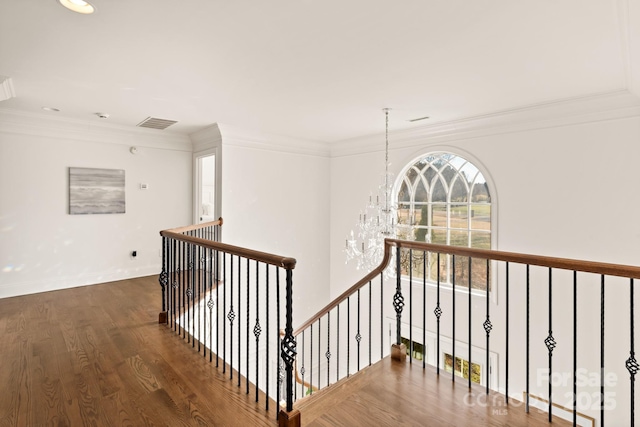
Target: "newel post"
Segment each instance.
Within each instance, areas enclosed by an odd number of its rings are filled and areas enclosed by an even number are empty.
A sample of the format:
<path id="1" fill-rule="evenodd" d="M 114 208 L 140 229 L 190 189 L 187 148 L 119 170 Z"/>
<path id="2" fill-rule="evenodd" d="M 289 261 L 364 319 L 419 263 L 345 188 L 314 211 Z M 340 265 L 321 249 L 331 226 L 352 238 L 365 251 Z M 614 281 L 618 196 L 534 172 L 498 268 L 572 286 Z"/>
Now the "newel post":
<path id="1" fill-rule="evenodd" d="M 162 291 L 162 310 L 159 314 L 159 324 L 167 323 L 168 316 L 167 315 L 167 294 L 166 296 L 168 281 L 168 275 L 167 256 L 166 252 L 168 244 L 167 243 L 167 238 L 163 236 L 162 239 L 162 270 L 159 276 L 159 283 L 161 287 Z"/>
<path id="2" fill-rule="evenodd" d="M 401 248 L 396 247 L 396 291 L 393 298 L 393 303 L 396 314 L 396 342 L 392 344 L 391 355 L 392 360 L 406 362 L 406 346 L 402 343 L 401 336 L 401 320 L 404 303 L 404 298 L 402 294 L 401 281 Z"/>
<path id="3" fill-rule="evenodd" d="M 285 381 L 286 387 L 285 391 L 286 397 L 286 408 L 280 410 L 278 419 L 280 427 L 298 427 L 301 425 L 300 418 L 300 412 L 293 408 L 293 396 L 294 392 L 293 375 L 294 360 L 297 354 L 296 347 L 296 341 L 293 335 L 292 318 L 293 305 L 292 292 L 292 270 L 288 267 L 286 270 L 286 318 L 285 335 L 281 343 L 281 356 L 285 365 Z"/>

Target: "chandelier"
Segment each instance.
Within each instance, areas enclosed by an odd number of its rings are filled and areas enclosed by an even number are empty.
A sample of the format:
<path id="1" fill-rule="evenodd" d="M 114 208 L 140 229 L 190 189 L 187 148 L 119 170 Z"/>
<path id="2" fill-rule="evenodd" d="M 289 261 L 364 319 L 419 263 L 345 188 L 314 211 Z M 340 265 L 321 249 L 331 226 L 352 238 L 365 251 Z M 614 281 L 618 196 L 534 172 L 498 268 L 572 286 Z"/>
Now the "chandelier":
<path id="1" fill-rule="evenodd" d="M 388 137 L 389 117 L 390 108 L 384 108 L 385 118 L 385 172 L 376 195 L 370 194 L 368 204 L 361 212 L 354 231 L 352 229 L 346 240 L 346 262 L 356 260 L 357 269 L 371 271 L 381 263 L 384 253 L 384 239 L 396 237 L 397 213 L 397 206 L 391 199 L 394 179 L 393 174 L 389 172 L 389 141 Z M 386 275 L 392 274 L 393 269 L 388 268 Z"/>

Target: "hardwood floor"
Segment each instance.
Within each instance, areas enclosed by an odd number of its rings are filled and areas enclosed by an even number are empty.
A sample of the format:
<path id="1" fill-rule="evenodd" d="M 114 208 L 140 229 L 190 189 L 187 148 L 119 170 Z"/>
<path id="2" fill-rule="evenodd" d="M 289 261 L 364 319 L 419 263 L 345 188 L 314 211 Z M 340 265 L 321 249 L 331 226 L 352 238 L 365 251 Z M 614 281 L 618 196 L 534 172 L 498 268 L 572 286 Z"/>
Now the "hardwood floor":
<path id="1" fill-rule="evenodd" d="M 269 413 L 264 410 L 264 401 L 256 405 L 254 390 L 247 394 L 217 368 L 167 327 L 157 323 L 160 301 L 160 290 L 156 276 L 0 300 L 0 427 L 29 426 L 276 426 L 274 402 Z M 332 386 L 298 402 L 303 426 L 525 426 L 549 426 L 545 415 L 533 413 L 525 416 L 523 406 L 506 408 L 498 398 L 496 406 L 465 405 L 466 384 L 453 386 L 448 375 L 436 376 L 434 372 L 415 365 L 392 363 L 388 358 L 337 385 Z M 484 393 L 476 390 L 471 401 Z M 570 425 L 557 420 L 553 426 Z"/>
<path id="2" fill-rule="evenodd" d="M 142 278 L 0 300 L 0 426 L 276 426 L 274 409 L 266 413 L 263 403 L 255 404 L 254 393 L 247 394 L 211 363 L 186 344 L 164 325 L 159 325 L 157 321 L 160 304 L 160 289 L 156 277 Z"/>
<path id="3" fill-rule="evenodd" d="M 572 424 L 555 417 L 552 424 L 548 423 L 547 415 L 532 409 L 531 414 L 525 414 L 523 405 L 504 406 L 504 396 L 492 393 L 487 398 L 484 388 L 474 388 L 469 394 L 466 381 L 458 381 L 453 385 L 449 374 L 436 375 L 435 370 L 429 367 L 423 371 L 421 363 L 414 364 L 394 362 L 388 357 L 380 362 L 363 370 L 344 381 L 315 393 L 311 399 L 306 398 L 296 403 L 296 408 L 300 409 L 302 424 L 307 427 L 344 426 L 428 426 L 433 427 L 474 426 L 506 427 L 527 426 L 545 426 L 564 427 Z"/>

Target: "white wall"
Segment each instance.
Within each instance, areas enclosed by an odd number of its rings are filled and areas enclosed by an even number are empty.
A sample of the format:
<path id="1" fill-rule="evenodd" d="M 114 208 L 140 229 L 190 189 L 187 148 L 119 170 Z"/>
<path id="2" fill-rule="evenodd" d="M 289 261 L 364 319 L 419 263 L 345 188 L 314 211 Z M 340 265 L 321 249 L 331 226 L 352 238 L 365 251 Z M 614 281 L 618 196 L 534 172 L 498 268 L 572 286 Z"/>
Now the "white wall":
<path id="1" fill-rule="evenodd" d="M 640 154 L 640 117 L 637 109 L 622 108 L 613 113 L 609 110 L 600 115 L 601 121 L 590 115 L 579 121 L 574 115 L 563 123 L 536 122 L 518 126 L 455 130 L 438 133 L 428 128 L 391 134 L 391 170 L 397 174 L 409 162 L 433 150 L 446 149 L 478 161 L 496 187 L 494 213 L 497 217 L 496 249 L 502 250 L 625 264 L 640 265 L 640 200 L 634 195 L 638 181 L 637 165 Z M 385 164 L 381 144 L 370 137 L 368 144 L 364 140 L 352 141 L 335 150 L 331 165 L 331 298 L 337 296 L 363 275 L 352 265 L 345 265 L 343 250 L 347 233 L 352 229 L 368 194 L 376 186 Z M 610 283 L 607 292 L 607 366 L 617 377 L 616 415 L 608 414 L 609 422 L 616 418 L 622 426 L 628 421 L 628 378 L 623 363 L 628 356 L 629 316 L 628 285 Z M 584 283 L 580 288 L 579 365 L 597 374 L 599 358 L 599 287 Z M 511 380 L 510 393 L 521 394 L 524 389 L 524 293 L 521 285 L 519 293 L 512 290 Z M 555 367 L 571 370 L 571 289 L 556 289 L 554 320 L 559 347 Z M 543 343 L 547 333 L 546 281 L 542 281 L 533 287 L 532 312 L 539 317 L 532 333 L 534 366 L 546 366 L 546 348 Z M 500 384 L 504 388 L 504 331 L 505 285 L 502 279 L 498 284 L 496 304 L 492 303 L 494 350 L 499 352 Z M 473 297 L 474 322 L 473 343 L 484 346 L 484 297 Z M 457 337 L 466 342 L 466 294 L 457 306 Z M 444 332 L 450 336 L 451 292 L 443 294 Z M 434 330 L 434 292 L 432 288 L 428 293 L 428 329 Z M 532 374 L 533 391 L 544 397 L 546 392 L 544 384 L 537 386 L 535 370 Z M 562 395 L 556 402 L 566 404 L 568 400 Z M 544 272 L 535 276 L 546 280 Z M 596 417 L 598 412 L 584 411 Z M 393 312 L 389 302 L 388 316 Z"/>
<path id="2" fill-rule="evenodd" d="M 188 224 L 191 217 L 191 162 L 191 143 L 187 137 L 166 136 L 155 131 L 137 130 L 130 131 L 50 120 L 37 116 L 20 116 L 3 112 L 0 117 L 0 298 L 155 274 L 160 270 L 160 230 Z M 126 213 L 106 215 L 69 215 L 68 210 L 68 167 L 125 169 L 126 191 Z M 139 147 L 136 156 L 129 152 L 130 145 Z M 149 190 L 139 190 L 139 183 L 148 183 Z M 129 257 L 132 250 L 137 250 L 137 259 Z"/>
<path id="3" fill-rule="evenodd" d="M 315 150 L 305 150 L 301 147 L 309 146 L 308 142 L 289 141 L 282 137 L 261 136 L 259 143 L 244 134 L 234 134 L 222 127 L 222 194 L 223 240 L 228 243 L 285 256 L 296 258 L 297 264 L 293 273 L 294 287 L 294 323 L 297 324 L 305 320 L 329 302 L 329 218 L 329 154 L 321 148 Z"/>

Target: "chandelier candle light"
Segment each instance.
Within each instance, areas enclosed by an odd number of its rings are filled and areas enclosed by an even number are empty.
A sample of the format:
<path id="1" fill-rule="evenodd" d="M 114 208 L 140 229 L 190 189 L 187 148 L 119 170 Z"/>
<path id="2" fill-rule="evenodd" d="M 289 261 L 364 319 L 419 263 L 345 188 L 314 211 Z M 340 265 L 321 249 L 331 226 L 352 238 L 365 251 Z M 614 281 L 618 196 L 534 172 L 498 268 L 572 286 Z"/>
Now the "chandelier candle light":
<path id="1" fill-rule="evenodd" d="M 389 172 L 389 142 L 388 133 L 390 108 L 384 108 L 385 118 L 385 174 L 374 201 L 373 193 L 369 197 L 369 202 L 361 213 L 356 226 L 356 231 L 352 230 L 346 240 L 346 262 L 356 259 L 357 269 L 372 270 L 379 265 L 383 257 L 384 251 L 384 239 L 396 237 L 397 213 L 397 205 L 392 202 L 391 197 L 394 179 L 393 174 Z"/>

